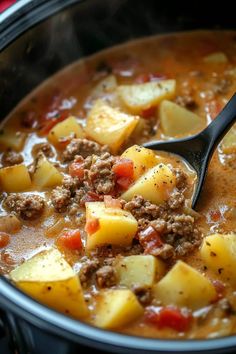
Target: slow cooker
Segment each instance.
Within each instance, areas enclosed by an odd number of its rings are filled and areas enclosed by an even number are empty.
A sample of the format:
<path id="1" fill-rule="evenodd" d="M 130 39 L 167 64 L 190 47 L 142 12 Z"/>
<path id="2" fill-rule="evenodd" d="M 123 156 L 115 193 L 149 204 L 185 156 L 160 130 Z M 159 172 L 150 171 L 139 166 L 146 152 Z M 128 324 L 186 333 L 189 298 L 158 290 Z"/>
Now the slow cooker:
<path id="1" fill-rule="evenodd" d="M 42 81 L 71 62 L 102 49 L 133 38 L 159 33 L 196 29 L 217 28 L 235 29 L 235 17 L 233 6 L 229 0 L 222 3 L 206 1 L 191 1 L 165 2 L 156 0 L 19 0 L 0 15 L 0 119 L 4 118 L 17 103 L 29 92 Z M 4 354 L 8 353 L 29 354 L 42 354 L 52 352 L 58 354 L 73 354 L 88 351 L 94 353 L 104 352 L 113 353 L 157 353 L 234 353 L 236 346 L 236 336 L 206 340 L 157 340 L 124 335 L 98 329 L 67 317 L 48 308 L 37 302 L 17 289 L 4 277 L 0 277 L 0 352 Z"/>

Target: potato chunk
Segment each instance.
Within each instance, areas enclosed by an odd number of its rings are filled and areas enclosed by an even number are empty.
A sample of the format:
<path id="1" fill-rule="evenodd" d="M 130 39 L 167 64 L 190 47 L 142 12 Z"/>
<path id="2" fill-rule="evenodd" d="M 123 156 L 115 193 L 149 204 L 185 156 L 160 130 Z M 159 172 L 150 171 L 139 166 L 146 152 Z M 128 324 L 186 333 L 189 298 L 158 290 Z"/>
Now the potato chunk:
<path id="1" fill-rule="evenodd" d="M 163 262 L 157 258 L 151 255 L 135 255 L 129 256 L 120 259 L 116 265 L 117 274 L 118 278 L 120 284 L 132 288 L 132 286 L 137 285 L 151 287 L 157 279 L 159 279 L 164 275 L 165 267 Z"/>
<path id="2" fill-rule="evenodd" d="M 170 271 L 154 286 L 153 290 L 153 294 L 155 298 L 159 300 L 165 305 L 176 305 L 180 307 L 187 307 L 195 310 L 199 308 L 203 307 L 207 305 L 216 298 L 217 294 L 215 289 L 211 282 L 199 272 L 182 261 L 178 261 Z"/>
<path id="3" fill-rule="evenodd" d="M 180 106 L 173 102 L 166 100 L 160 103 L 160 121 L 163 132 L 166 136 L 173 137 L 181 137 L 189 135 L 196 133 L 201 130 L 203 130 L 206 124 L 205 119 L 186 109 Z"/>
<path id="4" fill-rule="evenodd" d="M 0 169 L 0 184 L 2 189 L 7 192 L 19 192 L 27 190 L 31 187 L 31 179 L 28 171 L 26 166 L 24 165 L 15 165 L 13 166 L 7 167 Z"/>
<path id="5" fill-rule="evenodd" d="M 71 116 L 70 117 L 59 123 L 54 126 L 50 131 L 48 135 L 48 137 L 49 141 L 57 147 L 60 147 L 60 139 L 68 137 L 72 134 L 74 134 L 76 138 L 83 138 L 84 134 L 83 130 L 81 126 L 77 121 L 75 117 Z"/>
<path id="6" fill-rule="evenodd" d="M 176 84 L 175 80 L 165 80 L 160 82 L 150 82 L 141 84 L 125 85 L 118 86 L 117 91 L 120 98 L 124 105 L 129 109 L 131 113 L 135 114 L 139 114 L 145 109 L 149 108 L 153 106 L 157 106 L 163 99 L 171 99 L 175 94 Z"/>
<path id="7" fill-rule="evenodd" d="M 57 185 L 61 184 L 63 178 L 62 174 L 58 171 L 56 167 L 54 167 L 52 163 L 51 163 L 43 156 L 41 157 L 40 157 L 37 163 L 35 171 L 33 175 L 33 183 L 38 187 L 42 188 L 53 187 Z"/>
<path id="8" fill-rule="evenodd" d="M 117 208 L 106 208 L 103 202 L 87 202 L 86 205 L 86 220 L 87 240 L 86 249 L 90 250 L 98 246 L 106 244 L 125 246 L 129 246 L 132 242 L 135 235 L 138 227 L 137 222 L 130 212 Z M 94 225 L 95 223 L 96 227 L 90 227 Z"/>
<path id="9" fill-rule="evenodd" d="M 213 234 L 204 238 L 202 246 L 200 252 L 202 259 L 208 267 L 217 273 L 218 277 L 229 280 L 232 284 L 236 285 L 236 234 Z"/>
<path id="10" fill-rule="evenodd" d="M 26 137 L 26 134 L 22 132 L 18 132 L 7 130 L 4 129 L 0 134 L 0 146 L 4 148 L 16 150 L 14 151 L 21 151 L 24 145 Z"/>
<path id="11" fill-rule="evenodd" d="M 94 140 L 101 144 L 108 145 L 113 153 L 116 153 L 127 138 L 131 135 L 137 124 L 139 120 L 139 117 L 126 114 L 121 112 L 117 109 L 111 107 L 101 100 L 97 100 L 94 104 L 88 115 L 86 129 L 86 134 Z"/>
<path id="12" fill-rule="evenodd" d="M 37 300 L 57 310 L 76 318 L 84 318 L 88 313 L 87 305 L 84 300 L 83 293 L 78 276 L 74 272 L 70 265 L 66 261 L 58 250 L 52 248 L 52 249 L 41 252 L 37 254 L 25 262 L 10 273 L 10 277 L 19 288 Z"/>
<path id="13" fill-rule="evenodd" d="M 90 96 L 92 99 L 96 99 L 100 97 L 110 93 L 114 91 L 117 87 L 117 81 L 115 76 L 114 75 L 110 75 L 106 77 L 97 84 L 91 92 Z"/>
<path id="14" fill-rule="evenodd" d="M 134 165 L 134 179 L 136 180 L 148 170 L 153 167 L 157 165 L 160 161 L 160 157 L 159 157 L 151 150 L 138 145 L 134 145 L 132 146 L 126 150 L 124 152 L 121 156 L 123 158 L 127 158 L 133 161 Z"/>
<path id="15" fill-rule="evenodd" d="M 236 125 L 234 125 L 225 136 L 222 141 L 221 144 L 221 148 L 223 152 L 223 153 L 228 154 L 235 153 L 236 151 Z"/>
<path id="16" fill-rule="evenodd" d="M 154 167 L 148 171 L 137 180 L 121 197 L 127 201 L 129 201 L 136 195 L 141 195 L 145 199 L 150 201 L 156 204 L 160 204 L 167 200 L 169 196 L 171 191 L 175 188 L 176 180 L 175 176 L 169 167 L 162 163 Z"/>
<path id="17" fill-rule="evenodd" d="M 212 64 L 222 64 L 222 63 L 224 64 L 228 62 L 228 59 L 225 53 L 221 52 L 215 52 L 213 53 L 208 55 L 203 58 L 204 62 Z"/>
<path id="18" fill-rule="evenodd" d="M 119 328 L 131 322 L 142 315 L 144 310 L 133 293 L 127 289 L 113 289 L 111 290 L 103 291 L 100 296 L 97 302 L 96 313 L 94 324 L 99 327 L 106 329 L 114 329 Z"/>

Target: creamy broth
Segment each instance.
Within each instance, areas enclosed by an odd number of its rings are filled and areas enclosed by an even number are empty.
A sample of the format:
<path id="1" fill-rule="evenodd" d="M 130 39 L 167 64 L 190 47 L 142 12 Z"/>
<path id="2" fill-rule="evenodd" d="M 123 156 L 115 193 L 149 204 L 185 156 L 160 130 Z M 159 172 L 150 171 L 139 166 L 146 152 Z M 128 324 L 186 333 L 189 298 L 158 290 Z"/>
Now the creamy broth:
<path id="1" fill-rule="evenodd" d="M 73 64 L 49 79 L 23 100 L 6 119 L 2 124 L 2 136 L 7 131 L 19 132 L 24 135 L 22 146 L 17 153 L 21 154 L 23 164 L 30 170 L 31 179 L 35 171 L 35 164 L 38 158 L 34 145 L 48 143 L 48 134 L 55 125 L 72 115 L 82 127 L 86 127 L 86 119 L 94 103 L 94 89 L 99 82 L 111 74 L 116 77 L 118 85 L 142 84 L 149 82 L 162 82 L 166 80 L 176 80 L 176 91 L 170 100 L 201 117 L 204 126 L 210 123 L 224 106 L 236 90 L 236 33 L 227 31 L 197 31 L 189 33 L 172 34 L 152 37 L 134 41 L 109 49 Z M 234 234 L 236 227 L 235 182 L 236 155 L 234 151 L 226 154 L 220 145 L 212 158 L 203 190 L 195 212 L 190 209 L 190 201 L 196 177 L 193 171 L 177 156 L 164 153 L 157 153 L 164 165 L 171 165 L 173 169 L 180 168 L 186 175 L 186 187 L 183 194 L 186 201 L 185 212 L 195 218 L 195 224 L 201 234 L 201 242 L 183 255 L 179 254 L 163 260 L 166 265 L 166 274 L 173 266 L 179 258 L 197 270 L 213 283 L 220 297 L 197 309 L 189 309 L 191 319 L 191 323 L 182 330 L 177 330 L 170 326 L 165 326 L 147 316 L 147 311 L 158 311 L 163 304 L 155 298 L 141 305 L 146 309 L 144 314 L 129 323 L 114 329 L 120 332 L 141 336 L 157 338 L 209 338 L 236 334 L 236 289 L 231 282 L 214 272 L 202 259 L 199 249 L 203 238 L 212 234 Z M 105 258 L 115 258 L 136 253 L 123 247 L 109 247 L 105 250 L 89 254 L 86 249 L 87 235 L 84 221 L 78 221 L 78 214 L 84 215 L 84 206 L 78 205 L 76 214 L 70 213 L 71 203 L 58 212 L 52 202 L 52 188 L 38 188 L 33 183 L 23 194 L 33 194 L 43 198 L 45 203 L 43 212 L 35 219 L 24 217 L 12 207 L 6 206 L 6 198 L 13 193 L 2 190 L 1 205 L 1 216 L 16 215 L 22 224 L 17 232 L 6 232 L 9 237 L 6 246 L 0 236 L 0 273 L 9 277 L 10 272 L 39 252 L 57 246 L 76 273 L 80 272 L 87 258 L 101 257 L 103 263 Z M 141 118 L 139 124 L 114 155 L 119 156 L 129 147 L 135 144 L 141 145 L 147 141 L 157 139 L 171 139 L 164 134 L 160 120 L 159 103 L 138 113 Z M 85 298 L 91 312 L 85 320 L 93 324 L 100 292 L 108 288 L 124 288 L 115 283 L 100 287 L 95 279 L 97 268 L 87 283 L 81 280 Z M 69 137 L 58 147 L 50 142 L 51 152 L 47 158 L 63 175 L 67 175 L 71 161 L 63 161 L 63 154 L 73 137 Z M 57 242 L 63 231 L 80 229 L 83 248 L 70 250 Z M 116 108 L 117 104 L 116 91 L 103 92 L 98 98 L 104 99 L 107 104 Z M 208 61 L 209 56 L 219 52 L 224 53 L 226 60 Z M 6 144 L 1 143 L 2 168 L 6 167 L 4 157 L 8 148 Z M 110 193 L 115 199 L 120 198 L 121 194 Z M 134 115 L 126 106 L 124 113 Z M 102 197 L 91 201 L 102 200 L 105 193 L 101 193 Z M 5 232 L 0 220 L 1 231 Z M 188 134 L 196 133 L 200 128 Z"/>

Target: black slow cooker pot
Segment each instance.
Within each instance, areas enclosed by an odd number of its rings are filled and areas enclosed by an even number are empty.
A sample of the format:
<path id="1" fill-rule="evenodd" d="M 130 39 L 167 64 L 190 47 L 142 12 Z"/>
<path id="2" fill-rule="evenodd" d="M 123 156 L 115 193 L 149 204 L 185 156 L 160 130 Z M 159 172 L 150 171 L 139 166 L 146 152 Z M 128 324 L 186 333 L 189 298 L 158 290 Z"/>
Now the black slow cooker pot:
<path id="1" fill-rule="evenodd" d="M 13 107 L 31 90 L 46 78 L 73 61 L 104 48 L 127 40 L 132 38 L 159 33 L 200 28 L 226 28 L 235 29 L 235 16 L 233 6 L 230 1 L 219 2 L 201 1 L 181 1 L 169 2 L 154 0 L 33 0 L 19 0 L 9 9 L 0 16 L 0 119 L 4 118 Z M 0 339 L 0 353 L 37 354 L 53 353 L 58 354 L 73 354 L 86 351 L 97 353 L 106 351 L 112 353 L 208 353 L 236 353 L 236 336 L 207 340 L 158 340 L 139 338 L 101 330 L 71 319 L 40 304 L 19 291 L 4 278 L 0 276 L 0 337 L 5 339 Z"/>

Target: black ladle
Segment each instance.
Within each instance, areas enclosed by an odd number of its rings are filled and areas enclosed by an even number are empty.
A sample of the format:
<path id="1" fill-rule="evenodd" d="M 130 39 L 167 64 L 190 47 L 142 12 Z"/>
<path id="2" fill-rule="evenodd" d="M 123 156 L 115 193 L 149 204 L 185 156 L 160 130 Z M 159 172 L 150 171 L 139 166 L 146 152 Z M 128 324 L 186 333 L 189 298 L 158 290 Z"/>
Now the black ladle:
<path id="1" fill-rule="evenodd" d="M 185 138 L 167 141 L 154 141 L 143 144 L 145 147 L 150 149 L 170 152 L 179 155 L 185 159 L 188 163 L 197 173 L 197 182 L 192 200 L 192 206 L 194 209 L 200 195 L 205 178 L 208 166 L 213 153 L 218 144 L 234 123 L 236 119 L 236 93 L 235 93 L 224 108 L 212 122 L 201 132 L 193 136 Z"/>

